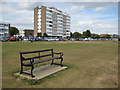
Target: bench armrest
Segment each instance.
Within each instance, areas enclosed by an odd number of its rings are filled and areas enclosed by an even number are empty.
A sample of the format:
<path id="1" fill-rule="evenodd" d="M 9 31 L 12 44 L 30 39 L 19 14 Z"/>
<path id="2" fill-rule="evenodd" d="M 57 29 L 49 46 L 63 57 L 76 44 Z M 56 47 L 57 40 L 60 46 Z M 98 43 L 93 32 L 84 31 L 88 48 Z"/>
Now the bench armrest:
<path id="1" fill-rule="evenodd" d="M 31 65 L 34 61 L 34 58 L 31 58 L 30 61 Z"/>
<path id="2" fill-rule="evenodd" d="M 26 61 L 28 61 L 29 60 L 31 64 L 34 62 L 34 58 L 24 58 L 22 55 L 21 57 L 21 62 Z"/>
<path id="3" fill-rule="evenodd" d="M 60 57 L 64 56 L 63 55 L 63 53 L 61 52 L 56 52 L 58 53 L 54 52 L 54 54 L 60 54 Z"/>

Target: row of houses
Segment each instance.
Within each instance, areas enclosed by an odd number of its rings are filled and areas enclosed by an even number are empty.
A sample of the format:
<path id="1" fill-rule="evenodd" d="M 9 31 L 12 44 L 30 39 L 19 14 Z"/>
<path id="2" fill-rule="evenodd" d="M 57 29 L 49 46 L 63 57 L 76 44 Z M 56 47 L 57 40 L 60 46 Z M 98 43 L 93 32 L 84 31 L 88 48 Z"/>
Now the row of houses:
<path id="1" fill-rule="evenodd" d="M 10 37 L 10 33 L 9 32 L 10 28 L 10 24 L 5 22 L 0 22 L 0 38 L 5 37 Z M 30 29 L 25 29 L 23 30 L 19 30 L 19 34 L 16 36 L 28 37 L 30 35 L 34 36 L 34 30 Z"/>
<path id="2" fill-rule="evenodd" d="M 5 22 L 1 22 L 0 25 L 0 38 L 3 37 L 9 37 L 10 36 L 9 32 L 10 26 L 10 24 Z M 34 30 L 32 29 L 25 29 L 23 30 L 19 30 L 19 34 L 16 36 L 29 37 L 29 35 L 35 36 L 34 35 Z M 114 38 L 115 38 L 119 37 L 120 39 L 120 35 L 114 34 L 100 34 L 100 36 L 109 35 Z"/>

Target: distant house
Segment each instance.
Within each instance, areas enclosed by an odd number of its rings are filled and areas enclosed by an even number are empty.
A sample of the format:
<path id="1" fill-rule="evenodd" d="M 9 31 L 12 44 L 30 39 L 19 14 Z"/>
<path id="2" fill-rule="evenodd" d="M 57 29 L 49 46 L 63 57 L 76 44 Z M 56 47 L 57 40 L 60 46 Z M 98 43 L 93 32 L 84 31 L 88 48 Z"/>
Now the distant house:
<path id="1" fill-rule="evenodd" d="M 23 36 L 25 36 L 25 31 L 23 30 L 19 30 L 19 36 L 25 37 Z"/>
<path id="2" fill-rule="evenodd" d="M 23 29 L 25 37 L 34 36 L 34 30 L 30 29 L 25 29 L 24 31 Z"/>
<path id="3" fill-rule="evenodd" d="M 114 35 L 111 37 L 115 38 L 119 38 L 120 36 L 120 35 L 116 34 L 112 34 Z"/>
<path id="4" fill-rule="evenodd" d="M 111 38 L 120 38 L 120 35 L 116 34 L 101 34 L 98 36 L 102 36 L 101 37 L 105 35 L 110 35 Z"/>
<path id="5" fill-rule="evenodd" d="M 110 37 L 114 36 L 110 34 L 100 34 L 99 36 L 101 37 L 105 35 L 109 35 Z"/>

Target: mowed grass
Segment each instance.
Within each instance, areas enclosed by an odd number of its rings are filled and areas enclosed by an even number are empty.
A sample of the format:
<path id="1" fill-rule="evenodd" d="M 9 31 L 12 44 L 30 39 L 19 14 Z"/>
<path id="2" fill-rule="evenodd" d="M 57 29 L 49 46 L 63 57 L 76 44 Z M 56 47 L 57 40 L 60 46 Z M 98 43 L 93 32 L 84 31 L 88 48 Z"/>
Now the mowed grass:
<path id="1" fill-rule="evenodd" d="M 34 43 L 28 42 L 3 42 L 2 45 L 2 65 L 3 69 L 2 74 L 3 72 L 2 80 L 2 84 L 3 88 L 116 88 L 118 85 L 118 42 L 108 41 L 97 41 L 91 42 L 93 41 L 83 42 L 71 42 L 63 41 L 65 42 L 56 41 L 58 42 L 32 42 Z M 19 71 L 20 69 L 20 60 L 19 53 L 24 51 L 28 51 L 46 49 L 50 49 L 48 48 L 52 48 L 56 51 L 54 52 L 58 52 L 62 51 L 64 54 L 64 60 L 63 64 L 69 67 L 68 68 L 68 69 L 58 72 L 43 79 L 42 79 L 38 85 L 29 85 L 26 81 L 19 78 L 15 78 L 13 75 L 14 73 Z"/>

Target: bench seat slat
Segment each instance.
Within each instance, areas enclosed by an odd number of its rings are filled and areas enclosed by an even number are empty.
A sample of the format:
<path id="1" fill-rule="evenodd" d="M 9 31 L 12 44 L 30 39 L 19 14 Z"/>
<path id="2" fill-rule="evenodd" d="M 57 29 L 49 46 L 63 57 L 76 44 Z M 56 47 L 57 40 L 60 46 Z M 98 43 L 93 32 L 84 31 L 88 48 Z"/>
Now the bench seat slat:
<path id="1" fill-rule="evenodd" d="M 53 49 L 48 49 L 44 50 L 40 50 L 27 52 L 20 52 L 20 54 L 27 54 L 40 52 L 51 51 L 53 51 Z"/>
<path id="2" fill-rule="evenodd" d="M 47 54 L 47 55 L 35 56 L 36 57 L 24 58 L 24 60 L 26 60 L 35 59 L 43 57 L 52 56 L 54 54 Z"/>
<path id="3" fill-rule="evenodd" d="M 22 64 L 25 66 L 31 66 L 33 64 L 37 64 L 42 62 L 51 61 L 53 59 L 60 59 L 60 57 L 53 57 L 45 59 L 37 61 L 36 61 L 31 64 L 32 63 Z"/>
<path id="4" fill-rule="evenodd" d="M 41 55 L 40 57 L 52 56 L 54 54 L 47 54 L 45 55 Z"/>
<path id="5" fill-rule="evenodd" d="M 53 51 L 53 49 L 47 49 L 45 50 L 38 50 L 38 52 L 44 52 L 49 51 Z"/>
<path id="6" fill-rule="evenodd" d="M 61 57 L 52 57 L 50 58 L 41 60 L 34 62 L 33 63 L 33 64 L 37 64 L 42 62 L 51 61 L 53 59 L 57 59 Z"/>
<path id="7" fill-rule="evenodd" d="M 37 53 L 39 51 L 32 51 L 30 52 L 20 52 L 20 54 L 28 54 L 33 53 Z"/>
<path id="8" fill-rule="evenodd" d="M 23 61 L 25 60 L 28 60 L 33 59 L 40 58 L 40 56 L 34 56 L 36 57 L 24 58 Z"/>
<path id="9" fill-rule="evenodd" d="M 49 59 L 38 60 L 40 61 L 33 62 L 33 64 L 37 64 L 43 62 L 50 61 L 55 58 L 47 58 Z"/>

